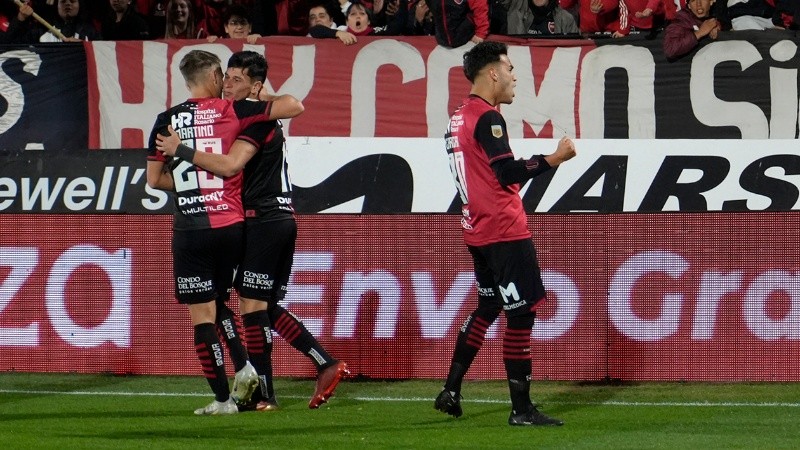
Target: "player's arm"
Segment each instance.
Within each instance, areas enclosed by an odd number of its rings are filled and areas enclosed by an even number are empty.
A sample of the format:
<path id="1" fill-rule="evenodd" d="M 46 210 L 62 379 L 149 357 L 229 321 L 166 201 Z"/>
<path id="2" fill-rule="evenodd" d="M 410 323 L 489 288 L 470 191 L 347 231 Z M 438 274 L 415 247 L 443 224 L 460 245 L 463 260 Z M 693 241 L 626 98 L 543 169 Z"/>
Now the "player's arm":
<path id="1" fill-rule="evenodd" d="M 497 111 L 489 111 L 481 116 L 476 124 L 475 135 L 477 141 L 481 144 L 489 159 L 490 164 L 500 184 L 506 186 L 524 182 L 541 174 L 575 156 L 574 145 L 571 140 L 565 137 L 560 141 L 557 150 L 549 156 L 536 155 L 528 159 L 515 159 L 509 143 L 505 121 Z"/>
<path id="2" fill-rule="evenodd" d="M 148 140 L 148 150 L 146 172 L 147 185 L 152 188 L 157 189 L 170 191 L 174 190 L 174 181 L 166 163 L 167 161 L 165 155 L 156 148 L 155 141 L 158 134 L 158 130 L 163 129 L 162 125 L 166 120 L 163 112 L 157 118 Z"/>
<path id="3" fill-rule="evenodd" d="M 292 96 L 287 94 L 281 95 L 275 95 L 267 93 L 266 89 L 262 89 L 259 93 L 259 100 L 270 102 L 271 104 L 268 108 L 269 120 L 288 119 L 298 116 L 304 112 L 304 107 L 301 101 Z"/>
<path id="4" fill-rule="evenodd" d="M 174 190 L 174 181 L 170 173 L 166 169 L 166 164 L 162 161 L 149 160 L 146 167 L 147 185 L 152 188 L 169 191 Z"/>
<path id="5" fill-rule="evenodd" d="M 499 160 L 491 165 L 499 181 L 505 186 L 516 183 L 522 183 L 570 159 L 576 155 L 574 144 L 571 139 L 565 136 L 559 142 L 556 150 L 551 155 L 536 155 L 528 159 L 519 159 L 507 158 Z"/>
<path id="6" fill-rule="evenodd" d="M 240 172 L 257 151 L 257 147 L 250 142 L 238 138 L 232 146 L 228 154 L 217 154 L 198 151 L 182 143 L 179 137 L 170 125 L 167 129 L 168 137 L 160 134 L 156 137 L 156 148 L 171 156 L 176 156 L 217 175 L 225 177 L 233 176 Z"/>

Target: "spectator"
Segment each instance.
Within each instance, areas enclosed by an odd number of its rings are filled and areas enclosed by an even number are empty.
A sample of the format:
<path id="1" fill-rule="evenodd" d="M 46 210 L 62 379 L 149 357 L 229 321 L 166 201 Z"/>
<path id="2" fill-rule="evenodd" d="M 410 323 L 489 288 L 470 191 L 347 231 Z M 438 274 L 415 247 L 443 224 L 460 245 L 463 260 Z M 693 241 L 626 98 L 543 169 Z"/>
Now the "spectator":
<path id="1" fill-rule="evenodd" d="M 259 34 L 252 33 L 252 28 L 250 14 L 244 6 L 237 4 L 233 4 L 227 10 L 224 17 L 224 27 L 225 33 L 224 37 L 236 39 L 245 39 L 250 44 L 255 44 L 258 39 L 262 36 Z M 208 42 L 215 42 L 220 36 L 208 36 Z"/>
<path id="2" fill-rule="evenodd" d="M 664 2 L 669 0 L 625 0 L 628 12 L 628 29 L 622 31 L 626 31 L 626 35 L 632 31 L 637 32 L 649 32 L 662 26 L 665 20 L 665 13 Z"/>
<path id="3" fill-rule="evenodd" d="M 350 0 L 333 0 L 338 7 L 340 16 L 339 18 L 337 14 L 334 14 L 333 19 L 339 23 L 340 18 L 342 23 L 346 22 L 346 15 L 348 9 L 352 3 Z M 357 1 L 359 0 L 354 0 Z"/>
<path id="4" fill-rule="evenodd" d="M 57 0 L 31 0 L 29 2 L 38 15 L 51 24 L 57 19 L 58 15 L 57 4 Z"/>
<path id="5" fill-rule="evenodd" d="M 225 36 L 225 23 L 224 18 L 230 4 L 230 0 L 203 0 L 196 9 L 197 16 L 198 20 L 197 24 L 198 32 L 201 36 Z"/>
<path id="6" fill-rule="evenodd" d="M 715 6 L 723 29 L 742 30 L 762 30 L 776 27 L 773 23 L 772 18 L 775 13 L 774 1 L 770 0 L 722 0 Z"/>
<path id="7" fill-rule="evenodd" d="M 338 38 L 344 45 L 350 45 L 357 42 L 357 38 L 352 34 L 344 30 L 339 30 L 337 26 L 333 21 L 329 12 L 329 6 L 326 4 L 319 4 L 321 5 L 312 6 L 309 11 L 309 36 L 317 38 Z"/>
<path id="8" fill-rule="evenodd" d="M 346 27 L 346 31 L 356 36 L 381 35 L 399 35 L 402 29 L 402 25 L 398 27 L 398 20 L 393 20 L 385 27 L 373 27 L 371 12 L 365 4 L 361 3 L 352 3 L 347 11 Z"/>
<path id="9" fill-rule="evenodd" d="M 167 5 L 165 36 L 168 39 L 193 39 L 201 37 L 196 30 L 196 22 L 193 7 L 189 0 L 170 0 Z"/>
<path id="10" fill-rule="evenodd" d="M 9 26 L 14 17 L 18 14 L 18 8 L 13 4 L 9 2 L 0 2 L 0 43 L 5 43 Z"/>
<path id="11" fill-rule="evenodd" d="M 333 20 L 329 5 L 325 3 L 313 5 L 309 8 L 308 21 L 310 28 L 315 26 L 320 25 L 333 29 L 337 29 L 338 27 L 337 23 Z"/>
<path id="12" fill-rule="evenodd" d="M 309 4 L 309 0 L 282 0 L 268 1 L 264 0 L 254 2 L 253 17 L 253 31 L 264 36 L 279 35 L 307 36 L 309 27 L 308 20 Z M 344 23 L 343 19 L 336 23 Z"/>
<path id="13" fill-rule="evenodd" d="M 721 28 L 720 22 L 716 19 L 709 17 L 710 9 L 715 0 L 688 0 L 687 9 L 683 9 L 676 14 L 675 20 L 666 27 L 663 42 L 664 55 L 669 59 L 675 59 L 687 54 L 699 45 L 700 41 L 707 37 L 713 40 L 716 39 Z"/>
<path id="14" fill-rule="evenodd" d="M 799 30 L 800 20 L 800 0 L 775 0 L 775 12 L 773 15 L 773 23 L 774 27 L 795 30 Z"/>
<path id="15" fill-rule="evenodd" d="M 506 0 L 487 0 L 488 7 L 489 27 L 489 34 L 508 35 L 507 26 L 508 11 L 506 5 L 505 7 Z"/>
<path id="16" fill-rule="evenodd" d="M 84 40 L 95 40 L 100 39 L 100 35 L 91 22 L 86 19 L 81 9 L 81 2 L 77 0 L 58 0 L 57 5 L 58 16 L 51 22 L 52 26 L 60 31 L 64 38 L 64 42 L 80 42 Z M 10 34 L 12 41 L 32 43 L 39 42 L 62 42 L 62 40 L 42 25 L 30 18 L 34 11 L 29 7 L 20 9 L 18 19 L 22 22 L 27 22 L 26 26 L 15 26 Z"/>
<path id="17" fill-rule="evenodd" d="M 101 31 L 103 40 L 143 40 L 150 39 L 149 29 L 145 20 L 140 14 L 135 11 L 135 7 L 131 5 L 132 0 L 109 0 L 111 11 L 102 22 Z"/>
<path id="18" fill-rule="evenodd" d="M 431 36 L 435 35 L 435 28 L 433 14 L 425 0 L 417 0 L 409 4 L 409 11 L 405 29 L 403 33 L 405 35 L 422 35 Z"/>
<path id="19" fill-rule="evenodd" d="M 408 9 L 408 0 L 375 0 L 372 5 L 372 18 L 371 22 L 374 27 L 386 27 L 389 23 L 395 19 L 400 11 L 400 8 L 404 8 Z"/>
<path id="20" fill-rule="evenodd" d="M 3 3 L 2 17 L 0 17 L 0 44 L 19 43 L 27 43 L 28 34 L 31 27 L 33 26 L 28 19 L 32 14 L 34 10 L 29 1 L 27 1 L 18 7 L 12 3 L 7 4 Z"/>
<path id="21" fill-rule="evenodd" d="M 432 0 L 427 3 L 433 14 L 437 43 L 445 47 L 454 48 L 462 46 L 468 42 L 480 43 L 489 35 L 489 20 L 487 0 Z"/>
<path id="22" fill-rule="evenodd" d="M 137 9 L 145 18 L 152 39 L 160 39 L 165 37 L 166 25 L 166 13 L 168 0 L 137 0 Z"/>
<path id="23" fill-rule="evenodd" d="M 580 0 L 580 14 L 579 27 L 581 32 L 586 33 L 611 33 L 612 37 L 618 38 L 626 35 L 628 28 L 628 14 L 627 5 L 624 0 Z"/>
<path id="24" fill-rule="evenodd" d="M 504 4 L 508 12 L 507 26 L 509 35 L 548 35 L 575 34 L 579 33 L 579 29 L 572 15 L 560 7 L 557 0 L 505 0 Z"/>

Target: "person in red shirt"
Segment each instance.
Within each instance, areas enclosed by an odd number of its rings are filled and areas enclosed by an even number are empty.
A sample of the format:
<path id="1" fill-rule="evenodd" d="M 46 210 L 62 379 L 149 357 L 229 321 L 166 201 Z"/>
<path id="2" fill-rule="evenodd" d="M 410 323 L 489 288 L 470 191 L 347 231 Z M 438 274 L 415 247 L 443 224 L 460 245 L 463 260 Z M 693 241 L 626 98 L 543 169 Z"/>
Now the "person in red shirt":
<path id="1" fill-rule="evenodd" d="M 624 37 L 628 28 L 628 14 L 627 5 L 624 0 L 580 0 L 580 21 L 579 19 L 580 30 L 585 33 L 612 33 L 612 37 Z"/>
<path id="2" fill-rule="evenodd" d="M 462 201 L 462 224 L 464 240 L 472 257 L 478 293 L 478 306 L 468 317 L 459 332 L 448 375 L 444 388 L 434 402 L 434 408 L 456 417 L 461 416 L 460 393 L 462 381 L 483 342 L 486 331 L 502 311 L 508 320 L 503 340 L 503 359 L 509 385 L 512 408 L 508 423 L 512 425 L 563 425 L 562 421 L 547 416 L 539 411 L 530 399 L 531 364 L 530 341 L 536 307 L 547 298 L 519 190 L 526 181 L 574 157 L 576 153 L 573 142 L 567 137 L 561 138 L 555 152 L 547 156 L 538 155 L 527 159 L 515 159 L 510 146 L 505 122 L 498 109 L 499 104 L 510 104 L 513 100 L 516 80 L 505 44 L 485 40 L 464 54 L 464 73 L 472 85 L 470 95 L 452 115 L 445 137 L 445 143 L 455 184 Z"/>
<path id="3" fill-rule="evenodd" d="M 487 0 L 426 0 L 433 15 L 435 35 L 438 44 L 450 48 L 460 47 L 468 42 L 479 43 L 486 39 L 489 33 L 489 8 Z"/>

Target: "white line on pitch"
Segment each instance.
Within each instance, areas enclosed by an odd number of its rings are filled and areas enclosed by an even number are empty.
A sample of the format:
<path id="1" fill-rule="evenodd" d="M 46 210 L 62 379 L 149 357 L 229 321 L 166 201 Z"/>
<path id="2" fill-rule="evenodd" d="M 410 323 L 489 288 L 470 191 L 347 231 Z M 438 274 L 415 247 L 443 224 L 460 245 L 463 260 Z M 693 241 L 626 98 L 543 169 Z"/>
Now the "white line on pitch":
<path id="1" fill-rule="evenodd" d="M 800 407 L 800 403 L 778 402 L 668 402 L 616 401 L 611 400 L 600 402 L 580 402 L 554 401 L 542 402 L 551 405 L 576 405 L 599 406 L 630 406 L 681 407 L 786 407 L 795 408 Z M 169 397 L 209 397 L 211 393 L 203 393 L 191 392 L 187 393 L 167 392 L 135 392 L 113 391 L 68 391 L 0 389 L 0 394 L 49 395 L 136 396 Z M 363 396 L 349 397 L 341 396 L 338 398 L 346 398 L 359 401 L 408 402 L 429 402 L 434 398 L 418 397 L 371 397 Z M 509 400 L 487 399 L 464 399 L 463 403 L 507 404 Z M 281 398 L 304 399 L 306 396 L 288 395 L 282 395 Z"/>

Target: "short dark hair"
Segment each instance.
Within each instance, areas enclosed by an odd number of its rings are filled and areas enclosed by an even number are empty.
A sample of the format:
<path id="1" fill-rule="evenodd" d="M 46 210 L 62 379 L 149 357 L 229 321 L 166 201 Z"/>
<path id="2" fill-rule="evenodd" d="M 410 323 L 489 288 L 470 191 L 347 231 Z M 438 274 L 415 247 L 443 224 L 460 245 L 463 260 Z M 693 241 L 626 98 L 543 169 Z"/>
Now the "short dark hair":
<path id="1" fill-rule="evenodd" d="M 245 6 L 238 4 L 231 4 L 226 10 L 223 16 L 223 23 L 226 24 L 234 17 L 239 17 L 245 20 L 251 24 L 252 20 L 250 12 Z"/>
<path id="2" fill-rule="evenodd" d="M 463 55 L 463 68 L 465 76 L 470 82 L 474 82 L 476 76 L 483 68 L 490 64 L 500 61 L 501 55 L 507 55 L 508 51 L 507 45 L 503 43 L 490 41 L 485 41 L 478 44 Z"/>
<path id="3" fill-rule="evenodd" d="M 266 59 L 263 55 L 253 51 L 240 51 L 233 54 L 229 59 L 227 65 L 228 68 L 241 68 L 244 73 L 250 78 L 263 83 L 266 79 L 266 77 L 268 66 Z"/>
<path id="4" fill-rule="evenodd" d="M 334 13 L 332 7 L 332 5 L 328 2 L 321 1 L 317 0 L 316 2 L 312 2 L 309 6 L 308 11 L 310 14 L 310 10 L 314 8 L 319 8 L 319 7 L 323 8 L 328 15 L 332 17 Z"/>
<path id="5" fill-rule="evenodd" d="M 196 84 L 201 81 L 201 76 L 205 74 L 207 71 L 216 69 L 221 71 L 221 62 L 218 56 L 210 52 L 202 50 L 191 50 L 181 60 L 179 68 L 187 84 Z"/>
<path id="6" fill-rule="evenodd" d="M 345 21 L 349 17 L 350 13 L 353 8 L 361 8 L 366 14 L 371 25 L 373 21 L 373 11 L 360 1 L 353 1 L 347 8 L 345 12 Z"/>

